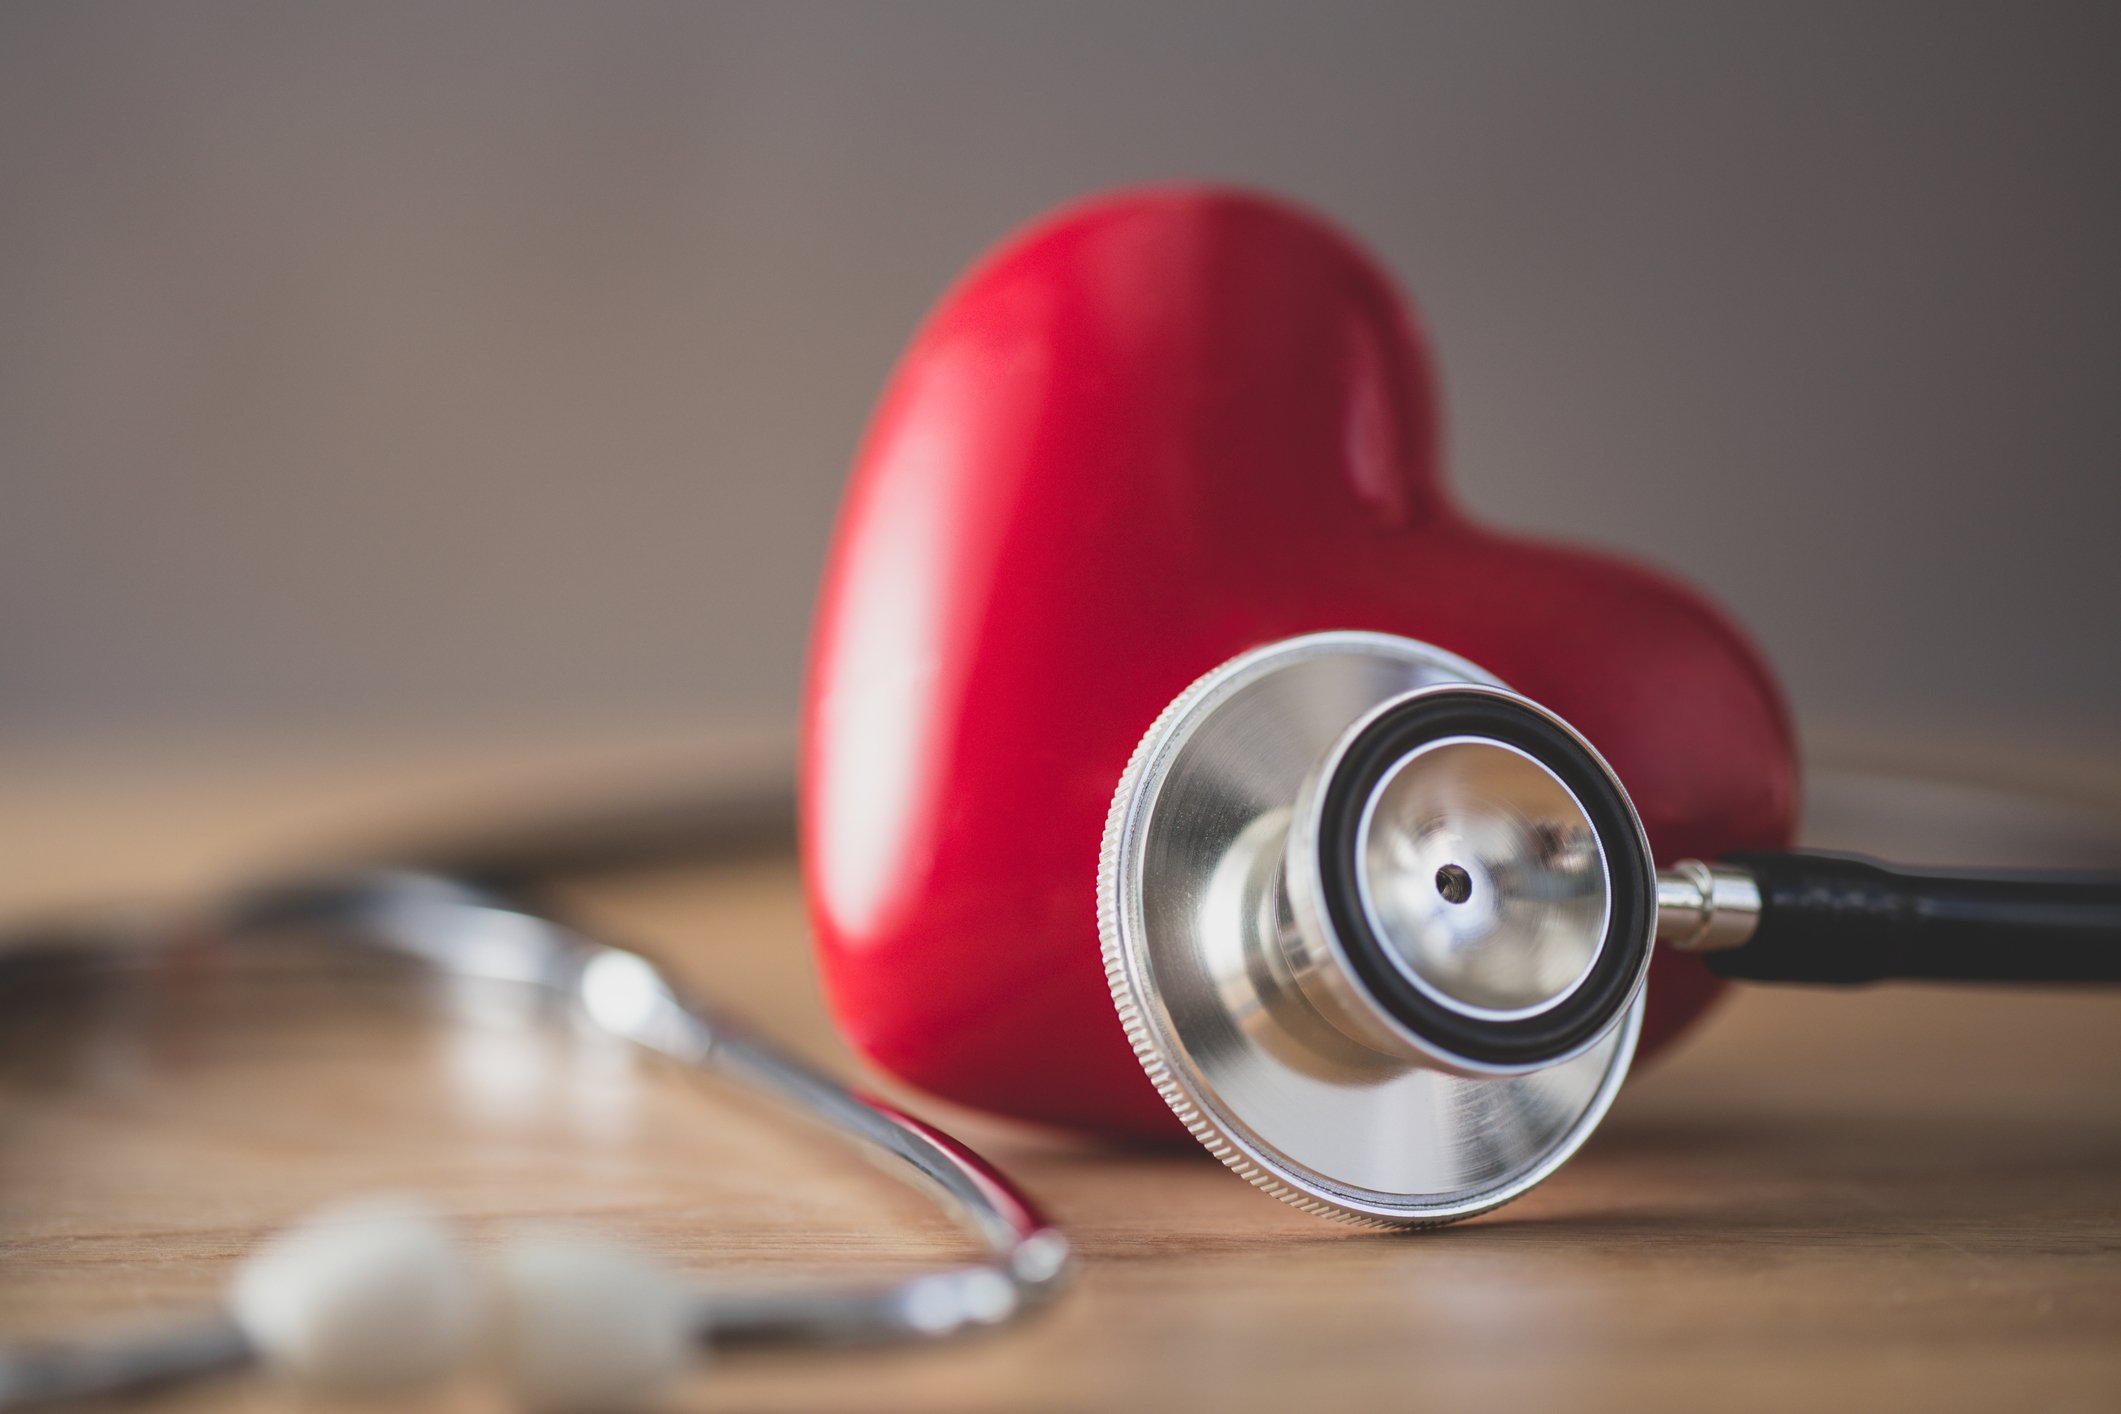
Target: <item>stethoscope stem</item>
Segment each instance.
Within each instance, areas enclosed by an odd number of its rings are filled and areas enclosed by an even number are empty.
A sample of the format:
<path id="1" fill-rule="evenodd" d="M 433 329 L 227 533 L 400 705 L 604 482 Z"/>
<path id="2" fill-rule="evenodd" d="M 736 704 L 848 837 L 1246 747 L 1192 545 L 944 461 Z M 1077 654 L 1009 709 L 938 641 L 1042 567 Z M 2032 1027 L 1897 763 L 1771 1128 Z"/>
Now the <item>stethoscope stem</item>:
<path id="1" fill-rule="evenodd" d="M 1658 875 L 1658 937 L 1675 950 L 1697 952 L 1718 976 L 1752 981 L 1846 985 L 1895 979 L 2077 984 L 2121 982 L 2121 874 L 2100 872 L 1914 869 L 1855 856 L 1802 851 L 1735 854 L 1713 865 L 1687 859 Z"/>

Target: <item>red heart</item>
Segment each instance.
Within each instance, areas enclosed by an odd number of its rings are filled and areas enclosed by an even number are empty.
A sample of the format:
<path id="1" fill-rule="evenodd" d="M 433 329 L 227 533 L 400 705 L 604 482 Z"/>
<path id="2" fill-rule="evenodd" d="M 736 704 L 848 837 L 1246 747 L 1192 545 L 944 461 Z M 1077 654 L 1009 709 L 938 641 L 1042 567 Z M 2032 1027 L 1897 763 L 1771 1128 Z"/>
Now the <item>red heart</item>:
<path id="1" fill-rule="evenodd" d="M 1258 643 L 1314 630 L 1362 628 L 1407 634 L 1468 657 L 1566 717 L 1604 753 L 1633 795 L 1660 861 L 1787 843 L 1795 798 L 1793 740 L 1774 680 L 1739 631 L 1696 592 L 1652 570 L 1586 550 L 1506 535 L 1466 520 L 1440 485 L 1430 359 L 1391 283 L 1345 238 L 1306 213 L 1249 193 L 1191 187 L 1127 192 L 1071 207 L 1003 246 L 946 297 L 898 367 L 856 465 L 823 588 L 805 714 L 804 850 L 811 907 L 830 1000 L 851 1041 L 886 1070 L 938 1096 L 1007 1115 L 1109 1132 L 1170 1134 L 1178 1127 L 1135 1061 L 1113 1011 L 1101 962 L 1094 897 L 1101 832 L 1114 787 L 1136 742 L 1166 704 L 1204 670 Z M 1706 1008 L 1719 984 L 1691 958 L 1665 955 L 1652 968 L 1645 1049 L 1667 1040 Z"/>

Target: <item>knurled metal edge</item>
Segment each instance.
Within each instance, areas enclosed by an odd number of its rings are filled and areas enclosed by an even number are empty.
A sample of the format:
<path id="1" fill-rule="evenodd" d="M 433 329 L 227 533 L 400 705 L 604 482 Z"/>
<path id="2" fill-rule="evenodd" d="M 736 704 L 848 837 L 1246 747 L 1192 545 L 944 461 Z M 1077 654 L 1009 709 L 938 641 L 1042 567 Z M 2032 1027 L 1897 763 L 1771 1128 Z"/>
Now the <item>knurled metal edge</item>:
<path id="1" fill-rule="evenodd" d="M 1192 1136 L 1231 1171 L 1265 1193 L 1301 1211 L 1364 1228 L 1405 1231 L 1440 1227 L 1497 1210 L 1522 1194 L 1509 1196 L 1485 1207 L 1442 1218 L 1392 1218 L 1347 1207 L 1296 1188 L 1261 1167 L 1194 1102 L 1157 1047 L 1124 964 L 1119 928 L 1117 886 L 1120 842 L 1129 803 L 1170 721 L 1192 708 L 1215 687 L 1229 665 L 1226 661 L 1194 681 L 1161 712 L 1142 736 L 1121 775 L 1107 817 L 1100 848 L 1097 893 L 1098 926 L 1108 990 L 1135 1057 L 1162 1098 Z"/>

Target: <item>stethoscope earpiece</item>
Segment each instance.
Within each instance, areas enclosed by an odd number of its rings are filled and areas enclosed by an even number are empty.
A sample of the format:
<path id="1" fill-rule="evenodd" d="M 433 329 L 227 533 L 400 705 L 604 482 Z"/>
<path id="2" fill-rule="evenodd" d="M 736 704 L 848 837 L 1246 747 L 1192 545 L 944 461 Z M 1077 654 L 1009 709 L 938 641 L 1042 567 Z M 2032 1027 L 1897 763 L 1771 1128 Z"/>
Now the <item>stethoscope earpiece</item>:
<path id="1" fill-rule="evenodd" d="M 688 1369 L 699 1369 L 707 1353 L 698 1299 L 674 1270 L 632 1247 L 597 1238 L 552 1231 L 519 1236 L 502 1250 L 495 1265 L 493 1349 L 503 1383 L 521 1408 L 559 1413 L 627 1408 Z"/>
<path id="2" fill-rule="evenodd" d="M 673 1271 L 646 1255 L 613 1241 L 563 1232 L 528 1232 L 507 1241 L 482 1273 L 439 1211 L 415 1199 L 380 1197 L 334 1205 L 301 1220 L 261 1247 L 241 1266 L 228 1294 L 231 1319 L 260 1362 L 301 1389 L 322 1396 L 400 1394 L 488 1366 L 517 1408 L 562 1414 L 630 1408 L 697 1360 L 703 1345 L 698 1298 Z"/>
<path id="3" fill-rule="evenodd" d="M 467 1365 L 481 1336 L 479 1281 L 441 1212 L 412 1197 L 380 1196 L 327 1207 L 292 1225 L 263 1244 L 238 1270 L 227 1295 L 230 1315 L 260 1362 L 302 1387 L 330 1394 L 378 1393 L 441 1380 Z"/>

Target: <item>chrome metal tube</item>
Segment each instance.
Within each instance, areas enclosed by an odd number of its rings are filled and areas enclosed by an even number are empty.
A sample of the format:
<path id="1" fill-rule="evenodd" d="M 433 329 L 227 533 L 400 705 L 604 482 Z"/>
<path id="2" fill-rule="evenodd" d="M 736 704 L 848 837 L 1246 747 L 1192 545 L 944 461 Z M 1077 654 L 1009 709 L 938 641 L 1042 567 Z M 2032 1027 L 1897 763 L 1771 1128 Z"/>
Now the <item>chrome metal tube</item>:
<path id="1" fill-rule="evenodd" d="M 1757 879 L 1749 872 L 1732 866 L 1685 859 L 1658 873 L 1656 892 L 1656 937 L 1676 949 L 1689 952 L 1714 952 L 1740 947 L 1752 937 L 1759 921 L 1763 903 Z"/>
<path id="2" fill-rule="evenodd" d="M 843 1085 L 773 1044 L 727 1011 L 679 989 L 644 956 L 601 941 L 515 902 L 441 876 L 392 871 L 259 896 L 237 910 L 238 927 L 308 923 L 417 956 L 451 975 L 532 983 L 565 996 L 584 1018 L 604 1032 L 691 1067 L 737 1080 L 865 1146 L 872 1157 L 930 1192 L 986 1247 L 988 1261 L 891 1282 L 828 1286 L 797 1295 L 719 1290 L 700 1297 L 701 1338 L 723 1349 L 756 1344 L 849 1344 L 931 1339 L 1005 1323 L 1039 1306 L 1061 1288 L 1071 1255 L 1065 1235 L 1000 1171 L 943 1132 Z"/>

